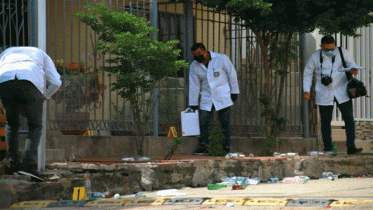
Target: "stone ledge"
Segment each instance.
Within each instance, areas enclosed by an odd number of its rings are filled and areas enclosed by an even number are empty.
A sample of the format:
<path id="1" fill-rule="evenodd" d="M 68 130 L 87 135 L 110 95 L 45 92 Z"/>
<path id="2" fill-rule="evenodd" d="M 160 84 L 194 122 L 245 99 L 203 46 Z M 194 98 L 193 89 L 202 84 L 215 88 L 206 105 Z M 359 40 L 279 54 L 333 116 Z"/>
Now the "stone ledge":
<path id="1" fill-rule="evenodd" d="M 348 173 L 354 176 L 360 176 L 373 173 L 373 155 L 366 155 L 362 154 L 353 156 L 341 155 L 328 157 L 324 156 L 301 156 L 292 158 L 280 157 L 260 157 L 236 159 L 214 158 L 200 160 L 196 159 L 146 162 L 142 163 L 116 163 L 106 164 L 84 163 L 69 162 L 65 163 L 53 163 L 47 165 L 47 171 L 42 172 L 42 175 L 47 178 L 57 175 L 61 178 L 56 181 L 48 181 L 41 183 L 37 183 L 29 182 L 28 177 L 16 175 L 6 175 L 0 176 L 0 192 L 3 196 L 0 200 L 0 208 L 5 208 L 14 203 L 30 200 L 48 200 L 61 199 L 68 200 L 72 198 L 73 188 L 76 187 L 84 186 L 84 177 L 90 177 L 92 185 L 93 192 L 104 192 L 109 191 L 114 194 L 118 193 L 122 195 L 126 195 L 136 193 L 140 191 L 148 191 L 175 188 L 190 187 L 201 187 L 213 183 L 221 182 L 221 178 L 225 176 L 230 177 L 234 176 L 259 177 L 265 182 L 272 177 L 291 177 L 297 175 L 305 175 L 311 178 L 319 178 L 323 172 L 332 172 L 335 174 Z M 4 165 L 0 165 L 0 170 L 3 166 Z"/>
<path id="2" fill-rule="evenodd" d="M 133 157 L 137 155 L 136 143 L 134 137 L 124 136 L 107 136 L 97 137 L 66 135 L 62 135 L 58 132 L 47 132 L 46 151 L 46 163 L 57 162 L 61 162 L 75 158 L 83 159 L 86 158 L 114 158 L 121 159 L 127 157 Z M 309 151 L 318 150 L 316 138 L 278 137 L 282 141 L 276 152 L 284 153 L 289 152 L 296 152 L 300 154 L 305 154 Z M 232 143 L 231 152 L 241 152 L 248 156 L 253 153 L 256 156 L 262 153 L 264 138 L 262 137 L 232 137 Z M 162 137 L 146 137 L 144 144 L 143 156 L 165 156 L 172 146 L 173 140 L 172 138 Z M 184 137 L 184 142 L 178 148 L 174 155 L 187 154 L 192 154 L 197 147 L 198 143 L 197 137 Z M 24 145 L 26 136 L 24 135 L 20 135 L 20 145 Z"/>

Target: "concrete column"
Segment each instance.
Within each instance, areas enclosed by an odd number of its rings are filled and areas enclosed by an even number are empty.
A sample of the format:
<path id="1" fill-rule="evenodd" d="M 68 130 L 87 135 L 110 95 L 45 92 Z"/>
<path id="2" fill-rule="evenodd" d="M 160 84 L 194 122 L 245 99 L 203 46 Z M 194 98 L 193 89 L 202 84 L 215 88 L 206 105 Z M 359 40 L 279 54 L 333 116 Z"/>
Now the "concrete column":
<path id="1" fill-rule="evenodd" d="M 158 102 L 157 98 L 159 93 L 157 88 L 154 90 L 153 101 L 157 101 L 156 102 L 153 112 L 152 117 L 153 126 L 152 124 L 153 133 L 153 136 L 158 136 L 158 111 L 159 107 L 158 106 Z M 151 0 L 150 17 L 151 26 L 157 29 L 158 27 L 158 5 L 157 0 Z M 154 32 L 152 36 L 156 39 L 158 39 L 158 32 Z"/>
<path id="2" fill-rule="evenodd" d="M 47 37 L 46 34 L 46 0 L 31 0 L 30 3 L 30 45 L 40 48 L 46 52 L 47 45 L 46 42 Z M 44 102 L 43 107 L 43 126 L 42 133 L 38 149 L 38 171 L 45 170 L 46 150 L 46 102 Z"/>
<path id="3" fill-rule="evenodd" d="M 317 46 L 316 43 L 316 38 L 314 34 L 308 34 L 310 33 L 302 35 L 301 35 L 300 39 L 302 56 L 302 72 L 303 72 L 309 57 L 315 51 Z M 305 99 L 303 99 L 303 116 L 304 134 L 304 138 L 308 138 L 309 136 L 309 114 L 308 101 Z M 302 90 L 302 95 L 299 97 L 303 97 L 303 92 Z"/>

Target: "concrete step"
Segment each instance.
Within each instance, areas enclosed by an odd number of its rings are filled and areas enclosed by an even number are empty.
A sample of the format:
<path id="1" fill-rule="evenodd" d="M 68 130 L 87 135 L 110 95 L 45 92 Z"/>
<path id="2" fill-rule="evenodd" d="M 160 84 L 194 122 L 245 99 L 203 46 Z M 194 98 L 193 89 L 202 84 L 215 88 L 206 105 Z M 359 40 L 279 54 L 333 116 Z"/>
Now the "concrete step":
<path id="1" fill-rule="evenodd" d="M 373 140 L 356 140 L 355 143 L 356 147 L 359 148 L 363 148 L 363 153 L 373 153 Z"/>
<path id="2" fill-rule="evenodd" d="M 46 149 L 46 163 L 60 162 L 64 162 L 66 158 L 65 157 L 65 149 Z M 20 152 L 22 155 L 24 152 L 24 150 L 21 149 Z"/>
<path id="3" fill-rule="evenodd" d="M 46 163 L 59 162 L 64 162 L 65 158 L 65 150 L 63 149 L 46 149 Z"/>
<path id="4" fill-rule="evenodd" d="M 325 172 L 331 171 L 335 174 L 348 173 L 353 176 L 360 176 L 372 173 L 372 168 L 367 166 L 373 165 L 373 155 L 369 154 L 355 155 L 343 155 L 339 151 L 337 156 L 321 156 L 315 157 L 303 156 L 291 158 L 283 157 L 250 157 L 239 159 L 226 159 L 222 157 L 218 159 L 204 160 L 195 160 L 183 161 L 179 160 L 161 161 L 156 161 L 140 163 L 126 163 L 104 164 L 84 163 L 72 162 L 48 164 L 47 171 L 44 171 L 40 174 L 48 181 L 40 183 L 30 182 L 28 177 L 15 175 L 9 176 L 0 176 L 0 208 L 7 208 L 12 204 L 27 200 L 71 200 L 74 191 L 74 187 L 80 187 L 84 186 L 84 177 L 90 177 L 92 185 L 92 191 L 97 192 L 105 192 L 109 190 L 111 194 L 130 195 L 142 191 L 151 191 L 155 190 L 188 187 L 206 186 L 211 183 L 216 183 L 221 182 L 221 177 L 226 176 L 243 176 L 260 177 L 263 182 L 267 182 L 272 177 L 292 177 L 298 175 L 303 175 L 308 176 L 312 179 L 317 179 Z M 48 179 L 55 175 L 61 178 L 50 180 Z M 0 162 L 0 171 L 2 166 Z"/>

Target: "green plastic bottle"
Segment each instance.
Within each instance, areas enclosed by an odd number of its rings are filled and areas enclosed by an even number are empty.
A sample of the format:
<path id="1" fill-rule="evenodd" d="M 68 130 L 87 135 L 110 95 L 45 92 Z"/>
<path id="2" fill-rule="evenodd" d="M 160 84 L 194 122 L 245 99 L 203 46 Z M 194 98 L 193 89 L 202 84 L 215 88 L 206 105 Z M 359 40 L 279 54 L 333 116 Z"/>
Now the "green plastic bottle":
<path id="1" fill-rule="evenodd" d="M 332 155 L 335 156 L 337 155 L 337 147 L 336 142 L 333 142 L 333 146 Z"/>

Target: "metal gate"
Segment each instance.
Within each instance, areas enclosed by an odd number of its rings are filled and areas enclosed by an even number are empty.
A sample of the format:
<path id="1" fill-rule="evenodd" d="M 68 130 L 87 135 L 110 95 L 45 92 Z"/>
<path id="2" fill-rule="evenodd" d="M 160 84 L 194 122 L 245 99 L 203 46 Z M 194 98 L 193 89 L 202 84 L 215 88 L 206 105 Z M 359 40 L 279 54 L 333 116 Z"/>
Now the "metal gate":
<path id="1" fill-rule="evenodd" d="M 0 52 L 8 47 L 13 46 L 27 46 L 29 43 L 29 30 L 28 7 L 29 9 L 28 1 L 24 0 L 0 0 Z"/>
<path id="2" fill-rule="evenodd" d="M 88 4 L 94 6 L 101 2 L 108 8 L 117 12 L 128 12 L 137 16 L 151 20 L 156 13 L 152 9 L 152 1 L 148 0 L 123 0 L 119 1 L 81 0 L 70 1 L 66 0 L 47 0 L 47 38 L 47 49 L 48 53 L 54 61 L 62 80 L 62 86 L 48 103 L 47 119 L 48 119 L 48 129 L 53 130 L 60 130 L 65 134 L 74 134 L 73 131 L 79 132 L 75 134 L 83 134 L 87 129 L 92 131 L 91 135 L 130 135 L 129 131 L 129 127 L 132 121 L 128 103 L 118 96 L 119 93 L 111 91 L 112 84 L 116 78 L 100 70 L 106 64 L 105 60 L 111 58 L 111 55 L 104 55 L 100 52 L 96 50 L 97 35 L 86 25 L 80 22 L 78 18 L 73 15 L 79 12 L 88 12 L 85 6 Z"/>
<path id="3" fill-rule="evenodd" d="M 35 21 L 31 17 L 33 14 L 34 10 L 32 10 L 35 1 L 31 0 L 0 0 L 0 53 L 4 50 L 9 47 L 16 46 L 25 46 L 34 45 L 33 41 L 35 37 L 31 36 L 34 34 L 30 34 L 30 28 L 35 25 Z M 20 133 L 27 132 L 27 122 L 26 118 L 22 117 L 20 118 L 21 124 Z"/>
<path id="4" fill-rule="evenodd" d="M 105 3 L 110 9 L 120 12 L 126 11 L 139 16 L 144 17 L 152 22 L 152 26 L 159 29 L 158 40 L 165 41 L 176 39 L 181 42 L 175 47 L 182 50 L 180 58 L 189 62 L 193 61 L 190 49 L 194 42 L 203 42 L 209 50 L 226 54 L 230 57 L 236 68 L 239 79 L 240 93 L 239 98 L 232 110 L 232 117 L 235 136 L 250 135 L 260 135 L 264 123 L 261 115 L 262 109 L 258 102 L 258 93 L 261 88 L 263 75 L 257 68 L 260 62 L 259 55 L 259 47 L 253 34 L 233 21 L 229 14 L 222 12 L 217 12 L 197 4 L 189 2 L 140 0 L 124 0 L 116 1 L 94 0 L 47 0 L 47 53 L 51 56 L 62 76 L 63 84 L 62 89 L 48 103 L 47 117 L 48 121 L 48 129 L 53 130 L 62 129 L 64 125 L 59 124 L 61 115 L 66 119 L 70 113 L 81 113 L 79 125 L 93 131 L 95 135 L 110 135 L 109 131 L 115 128 L 125 133 L 132 120 L 128 104 L 110 90 L 111 85 L 115 78 L 101 71 L 100 68 L 105 65 L 105 59 L 110 58 L 110 55 L 103 55 L 95 49 L 96 35 L 75 17 L 75 13 L 88 11 L 83 7 L 87 4 Z M 159 133 L 164 135 L 172 124 L 180 131 L 180 112 L 188 106 L 188 69 L 183 69 L 163 81 L 157 109 L 153 116 L 153 127 L 149 129 L 149 135 Z M 302 114 L 302 105 L 300 60 L 296 60 L 292 65 L 287 79 L 281 115 L 289 120 L 286 134 L 293 136 L 299 136 L 303 135 Z M 94 83 L 94 93 L 96 97 L 93 98 L 84 94 L 88 83 Z M 81 77 L 77 78 L 71 75 L 72 72 L 80 72 Z M 95 75 L 94 80 L 89 79 L 91 74 Z"/>
<path id="5" fill-rule="evenodd" d="M 232 109 L 233 136 L 260 136 L 264 125 L 264 119 L 261 115 L 262 111 L 262 107 L 259 103 L 260 91 L 263 87 L 263 80 L 264 74 L 260 69 L 260 48 L 255 36 L 251 31 L 244 28 L 240 22 L 234 22 L 232 17 L 228 14 L 224 12 L 218 12 L 198 4 L 193 4 L 194 31 L 194 42 L 199 42 L 204 43 L 209 50 L 225 54 L 229 56 L 236 68 L 239 83 L 240 91 L 238 99 Z M 284 135 L 291 136 L 303 136 L 304 129 L 302 121 L 302 108 L 303 104 L 302 91 L 302 85 L 301 60 L 300 58 L 292 62 L 291 66 L 288 70 L 289 73 L 286 79 L 283 97 L 281 100 L 282 108 L 280 112 L 282 116 L 288 119 L 288 125 Z M 293 41 L 296 47 L 296 53 L 300 56 L 300 49 L 298 45 L 299 39 L 297 35 Z M 214 118 L 217 124 L 217 117 Z"/>

